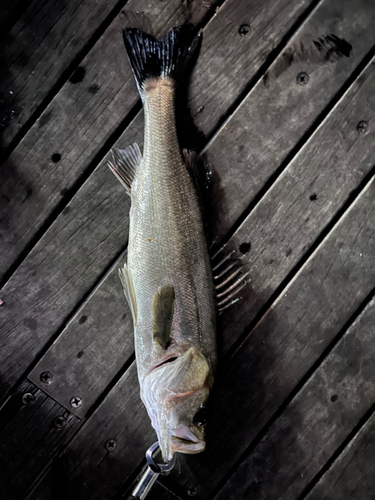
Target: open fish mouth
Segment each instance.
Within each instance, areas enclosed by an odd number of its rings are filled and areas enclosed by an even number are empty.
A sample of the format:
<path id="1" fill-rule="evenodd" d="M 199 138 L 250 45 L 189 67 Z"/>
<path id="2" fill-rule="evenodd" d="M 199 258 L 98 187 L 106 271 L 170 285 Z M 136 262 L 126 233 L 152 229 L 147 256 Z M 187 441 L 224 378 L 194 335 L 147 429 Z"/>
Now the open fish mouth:
<path id="1" fill-rule="evenodd" d="M 193 454 L 202 452 L 205 448 L 205 441 L 193 441 L 187 440 L 173 436 L 171 438 L 171 447 L 174 452 L 179 452 L 187 454 Z"/>
<path id="2" fill-rule="evenodd" d="M 191 454 L 198 453 L 202 452 L 205 448 L 205 439 L 200 439 L 194 435 L 188 427 L 184 426 L 180 426 L 179 428 L 173 430 L 172 432 L 170 444 L 173 451 Z"/>

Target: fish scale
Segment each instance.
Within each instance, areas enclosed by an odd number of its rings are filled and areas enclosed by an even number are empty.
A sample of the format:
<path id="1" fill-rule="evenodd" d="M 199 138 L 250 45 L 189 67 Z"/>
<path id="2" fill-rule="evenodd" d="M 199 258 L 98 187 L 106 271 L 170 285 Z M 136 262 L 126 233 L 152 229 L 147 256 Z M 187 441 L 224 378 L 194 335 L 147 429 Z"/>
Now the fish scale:
<path id="1" fill-rule="evenodd" d="M 178 143 L 175 120 L 175 87 L 199 40 L 189 26 L 175 28 L 160 41 L 138 30 L 128 29 L 124 31 L 124 42 L 143 103 L 145 120 L 143 159 L 136 144 L 114 154 L 110 167 L 131 195 L 131 203 L 127 265 L 120 272 L 124 290 L 133 314 L 136 359 L 141 396 L 157 435 L 164 460 L 171 460 L 175 452 L 197 453 L 205 449 L 204 423 L 195 421 L 194 417 L 207 400 L 212 385 L 216 362 L 216 317 L 217 311 L 212 273 L 198 196 L 191 173 L 193 166 L 185 163 Z"/>
<path id="2" fill-rule="evenodd" d="M 209 260 L 202 220 L 195 188 L 181 156 L 174 124 L 174 89 L 167 85 L 160 85 L 152 90 L 152 95 L 145 96 L 145 137 L 144 156 L 138 168 L 135 181 L 132 187 L 132 205 L 130 219 L 128 266 L 136 290 L 138 317 L 135 338 L 139 372 L 147 370 L 159 354 L 155 348 L 151 336 L 152 328 L 151 307 L 154 296 L 160 286 L 172 284 L 177 288 L 174 320 L 171 337 L 177 342 L 195 342 L 204 355 L 214 356 L 215 348 L 212 335 L 205 339 L 202 330 L 210 331 L 207 319 L 207 311 L 215 311 L 211 266 Z"/>

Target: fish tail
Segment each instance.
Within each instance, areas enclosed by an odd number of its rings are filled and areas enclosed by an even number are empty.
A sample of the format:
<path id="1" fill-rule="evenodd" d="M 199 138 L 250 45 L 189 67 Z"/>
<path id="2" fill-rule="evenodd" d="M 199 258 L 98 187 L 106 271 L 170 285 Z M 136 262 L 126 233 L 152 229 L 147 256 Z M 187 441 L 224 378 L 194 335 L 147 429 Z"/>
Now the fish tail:
<path id="1" fill-rule="evenodd" d="M 189 24 L 173 28 L 168 34 L 160 41 L 138 29 L 128 28 L 123 30 L 124 42 L 129 60 L 136 80 L 139 92 L 143 97 L 143 90 L 145 82 L 149 79 L 164 77 L 170 77 L 177 81 L 184 71 L 196 49 L 200 42 L 201 36 L 201 32 L 196 35 L 192 26 Z"/>

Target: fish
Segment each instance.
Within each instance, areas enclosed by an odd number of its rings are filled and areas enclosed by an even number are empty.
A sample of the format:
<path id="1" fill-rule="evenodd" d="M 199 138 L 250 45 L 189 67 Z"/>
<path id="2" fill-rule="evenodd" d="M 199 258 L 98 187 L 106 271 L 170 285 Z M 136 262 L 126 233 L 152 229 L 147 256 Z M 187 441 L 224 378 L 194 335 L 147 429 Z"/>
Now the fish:
<path id="1" fill-rule="evenodd" d="M 126 50 L 144 108 L 144 138 L 143 155 L 137 143 L 120 150 L 114 149 L 109 166 L 131 197 L 127 262 L 119 271 L 121 283 L 133 317 L 136 360 L 141 397 L 157 435 L 163 461 L 170 461 L 176 452 L 190 454 L 201 453 L 205 448 L 205 408 L 213 385 L 217 362 L 217 345 L 216 338 L 217 312 L 216 295 L 202 213 L 202 205 L 196 188 L 203 170 L 194 151 L 181 151 L 177 135 L 175 113 L 176 91 L 200 43 L 201 33 L 196 34 L 191 24 L 173 28 L 160 41 L 136 28 L 128 28 L 122 31 Z"/>

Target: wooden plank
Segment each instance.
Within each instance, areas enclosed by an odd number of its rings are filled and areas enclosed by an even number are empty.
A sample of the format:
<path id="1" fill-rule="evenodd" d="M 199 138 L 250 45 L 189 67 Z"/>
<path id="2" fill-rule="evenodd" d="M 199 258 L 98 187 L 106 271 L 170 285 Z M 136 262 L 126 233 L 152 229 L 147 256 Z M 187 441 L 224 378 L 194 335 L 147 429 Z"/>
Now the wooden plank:
<path id="1" fill-rule="evenodd" d="M 52 383 L 44 389 L 67 408 L 71 408 L 70 401 L 73 395 L 78 395 L 84 403 L 80 407 L 72 410 L 78 416 L 86 415 L 98 397 L 122 368 L 127 359 L 133 355 L 134 347 L 132 317 L 123 295 L 119 289 L 118 267 L 126 262 L 126 254 L 115 266 L 90 299 L 85 303 L 46 354 L 28 376 L 38 385 L 44 386 L 40 381 L 40 375 L 45 371 L 50 371 L 53 375 Z"/>
<path id="2" fill-rule="evenodd" d="M 375 282 L 375 270 L 373 265 L 375 210 L 373 199 L 375 191 L 375 182 L 373 180 L 352 208 L 316 251 L 256 326 L 221 369 L 223 376 L 217 382 L 218 402 L 212 421 L 206 455 L 186 460 L 176 481 L 176 489 L 170 488 L 174 491 L 183 492 L 191 483 L 199 486 L 202 499 L 214 489 L 223 476 L 253 440 L 268 420 L 329 344 L 372 290 Z M 224 430 L 222 422 L 227 422 Z M 220 440 L 215 440 L 215 436 L 220 436 Z"/>
<path id="3" fill-rule="evenodd" d="M 121 6 L 125 1 L 112 0 L 104 2 L 98 2 L 94 0 L 77 0 L 68 2 L 39 0 L 34 0 L 28 4 L 27 8 L 11 29 L 0 46 L 3 68 L 0 90 L 2 101 L 0 119 L 2 134 L 2 152 L 10 145 L 23 127 L 43 103 L 69 76 L 66 71 L 72 71 L 72 65 L 82 58 L 86 47 L 109 16 L 114 16 L 116 11 L 120 11 Z"/>
<path id="4" fill-rule="evenodd" d="M 328 471 L 324 475 L 314 487 L 311 492 L 307 495 L 306 500 L 365 500 L 374 500 L 375 484 L 375 416 L 373 415 L 363 427 L 355 438 L 350 443 Z"/>
<path id="5" fill-rule="evenodd" d="M 373 70 L 371 64 L 339 106 L 328 118 L 319 131 L 317 138 L 313 138 L 301 154 L 235 235 L 234 246 L 241 249 L 243 243 L 252 242 L 252 251 L 244 256 L 244 260 L 251 270 L 252 287 L 257 293 L 251 293 L 239 307 L 223 317 L 223 337 L 225 341 L 225 349 L 234 342 L 283 280 L 297 263 L 345 200 L 352 189 L 356 187 L 372 167 L 371 158 L 374 132 L 359 136 L 355 127 L 363 116 L 371 116 L 375 111 Z M 92 297 L 32 372 L 31 379 L 38 384 L 40 372 L 48 369 L 56 371 L 56 380 L 64 381 L 55 386 L 51 384 L 47 389 L 61 404 L 68 405 L 72 394 L 79 388 L 88 404 L 77 409 L 77 415 L 83 415 L 94 402 L 98 395 L 121 369 L 124 362 L 133 352 L 132 326 L 129 315 L 121 319 L 127 311 L 117 279 L 115 268 L 108 284 L 103 283 L 102 293 Z M 105 226 L 94 223 L 90 228 L 90 237 L 101 243 L 100 256 L 112 244 L 108 251 L 109 255 L 121 250 L 120 244 L 126 241 L 124 222 L 129 205 L 118 183 L 108 181 L 108 174 L 103 164 L 93 175 L 77 196 L 74 211 L 84 217 L 101 217 L 107 221 Z M 94 260 L 96 249 L 82 248 L 84 240 L 78 233 L 76 238 L 69 238 L 69 248 L 64 245 L 71 232 L 65 233 L 62 222 L 57 221 L 55 234 L 59 241 L 57 248 L 65 247 L 68 256 L 74 248 L 79 249 L 77 259 L 93 259 L 85 262 L 85 280 L 94 267 L 89 267 Z M 135 133 L 132 137 L 123 138 L 122 144 L 130 143 L 143 136 L 141 117 L 137 117 L 131 130 Z M 290 195 L 291 179 L 294 183 L 294 198 L 306 192 L 297 203 Z M 316 150 L 322 143 L 322 136 L 327 147 L 319 157 Z M 269 103 L 268 107 L 277 106 L 277 93 Z M 316 191 L 320 197 L 312 202 L 308 197 Z M 119 348 L 119 356 L 113 356 L 112 344 Z M 77 359 L 78 352 L 84 351 L 88 347 L 87 355 Z M 295 224 L 292 236 L 284 229 Z M 62 276 L 69 272 L 75 274 L 69 263 Z M 336 146 L 338 138 L 344 144 L 339 152 Z M 108 210 L 99 205 L 103 196 Z M 79 323 L 82 316 L 89 318 L 86 324 Z M 43 277 L 45 282 L 49 280 L 50 270 Z M 314 184 L 315 179 L 323 185 L 322 189 Z M 330 192 L 329 186 L 336 185 L 334 194 Z M 342 123 L 346 130 L 339 129 L 337 123 Z M 66 366 L 65 359 L 69 359 L 68 377 Z M 216 151 L 216 159 L 223 153 Z M 94 207 L 97 202 L 101 213 Z M 287 219 L 283 219 L 283 210 L 287 215 Z M 274 236 L 277 227 L 279 237 Z M 102 231 L 98 238 L 95 232 Z M 304 167 L 311 162 L 311 168 Z M 74 218 L 70 231 L 74 228 Z M 79 293 L 75 285 L 74 293 Z M 93 367 L 92 359 L 97 359 Z M 310 161 L 311 154 L 316 158 Z"/>
<path id="6" fill-rule="evenodd" d="M 25 380 L 20 385 L 17 390 L 1 409 L 0 437 L 0 466 L 1 470 L 0 485 L 2 498 L 9 500 L 16 500 L 24 497 L 27 491 L 43 468 L 49 465 L 52 456 L 59 453 L 77 430 L 81 421 L 60 405 L 29 381 Z"/>
<path id="7" fill-rule="evenodd" d="M 78 206 L 66 207 L 60 217 L 59 223 L 52 228 L 17 273 L 18 278 L 7 283 L 3 290 L 4 310 L 8 315 L 7 327 L 3 337 L 4 341 L 2 355 L 7 356 L 10 352 L 14 352 L 13 360 L 8 359 L 12 366 L 9 373 L 10 378 L 7 382 L 5 376 L 0 382 L 1 396 L 26 368 L 44 343 L 54 332 L 74 306 L 93 286 L 96 281 L 126 244 L 128 205 L 122 189 L 114 188 L 112 176 L 106 167 L 102 171 L 107 181 L 98 194 L 95 189 L 90 193 L 86 191 Z M 37 184 L 30 186 L 30 163 L 27 158 L 33 148 L 50 146 L 39 136 L 40 143 L 34 137 L 19 158 L 18 166 L 22 163 L 24 157 L 28 172 L 26 176 L 29 180 L 24 186 L 26 190 L 33 189 L 35 195 L 29 208 L 18 206 L 24 215 L 28 212 L 36 217 L 35 209 L 40 215 L 39 223 L 45 220 L 45 203 L 54 196 L 61 199 L 67 189 L 68 177 L 63 174 L 60 180 L 63 184 L 59 186 L 59 173 L 55 170 L 53 176 L 46 165 L 51 163 L 49 154 L 46 161 L 39 163 L 36 159 L 36 170 L 32 169 L 32 177 Z M 185 10 L 179 0 L 165 0 L 164 16 L 160 16 L 160 6 L 147 8 L 148 3 L 144 0 L 144 12 L 151 11 L 149 16 L 139 16 L 138 25 L 147 30 L 151 30 L 150 24 L 154 22 L 153 30 L 163 31 L 184 20 Z M 96 51 L 90 52 L 92 73 L 90 77 L 98 76 L 98 61 L 112 62 L 117 53 L 117 68 L 125 57 L 121 39 L 118 35 L 121 31 L 121 18 L 114 21 L 106 33 L 107 37 L 116 41 L 119 49 L 115 51 L 104 36 L 96 46 Z M 116 71 L 117 78 L 108 78 L 108 66 L 97 81 L 104 85 L 99 108 L 108 110 L 107 94 L 111 92 L 106 86 L 105 80 L 116 95 L 123 85 L 126 91 L 121 94 L 123 99 L 138 99 L 137 92 L 130 69 L 125 77 L 120 71 Z M 12 158 L 20 152 L 19 147 L 5 166 L 5 181 L 0 185 L 15 207 L 27 194 L 20 188 L 18 170 L 17 179 L 13 178 L 15 170 Z M 1 257 L 6 259 L 7 247 L 9 233 L 11 241 L 18 238 L 14 230 L 17 225 L 14 218 L 15 212 L 3 205 L 2 220 L 2 248 Z M 17 348 L 8 335 L 12 322 L 23 339 L 24 358 L 16 360 Z M 113 211 L 120 215 L 120 220 L 114 220 L 114 226 L 121 230 L 121 238 L 115 243 L 115 237 L 108 247 L 111 231 L 108 232 Z M 64 92 L 72 94 L 72 109 L 79 109 L 71 84 L 67 84 Z M 87 240 L 87 236 L 101 227 L 103 231 L 98 241 Z M 52 300 L 47 307 L 57 320 L 40 316 L 40 311 Z M 124 200 L 118 212 L 113 204 L 116 190 L 119 198 Z M 52 130 L 50 125 L 48 131 L 61 143 L 65 136 Z M 86 204 L 94 200 L 98 210 L 96 214 L 90 209 L 86 211 Z M 77 92 L 84 95 L 84 101 L 93 97 L 86 87 Z M 65 108 L 62 104 L 58 114 L 69 122 L 70 117 L 61 111 Z M 50 180 L 48 186 L 39 184 L 46 173 Z M 20 315 L 17 319 L 11 311 L 16 302 Z M 195 12 L 202 17 L 207 10 L 207 4 Z M 134 142 L 134 133 L 130 130 L 125 136 L 130 142 Z M 17 323 L 23 312 L 28 316 L 26 323 Z M 141 8 L 141 3 L 129 3 L 127 8 Z M 62 229 L 65 234 L 65 243 L 59 241 Z M 104 220 L 106 208 L 110 208 L 106 223 Z M 93 113 L 102 114 L 95 104 Z M 47 329 L 48 333 L 43 342 L 39 343 Z M 131 19 L 135 18 L 131 10 L 127 15 Z M 107 58 L 108 44 L 112 48 Z M 77 137 L 77 133 L 68 127 L 71 133 Z M 27 231 L 26 226 L 30 226 L 29 221 L 21 231 Z M 102 50 L 101 58 L 95 59 L 95 55 L 99 55 Z M 19 287 L 20 281 L 28 285 Z M 29 140 L 30 133 L 22 144 Z M 28 315 L 33 308 L 32 318 Z M 63 296 L 56 294 L 59 289 Z M 95 256 L 95 260 L 91 260 L 90 255 Z M 38 276 L 37 284 L 35 280 L 36 272 Z M 36 135 L 43 136 L 40 130 Z M 7 261 L 3 270 L 9 265 Z M 27 332 L 25 336 L 20 332 Z M 67 285 L 69 290 L 67 297 Z"/>
<path id="8" fill-rule="evenodd" d="M 168 488 L 182 498 L 188 498 L 187 488 L 199 486 L 198 498 L 207 498 L 226 472 L 251 442 L 291 391 L 321 355 L 366 297 L 374 282 L 374 268 L 371 264 L 374 252 L 374 226 L 375 222 L 373 200 L 375 189 L 373 181 L 346 215 L 323 242 L 286 291 L 252 332 L 230 360 L 221 369 L 222 376 L 217 380 L 217 396 L 205 453 L 187 459 L 180 455 L 177 475 L 168 477 L 166 484 Z M 135 363 L 133 363 L 67 448 L 64 457 L 71 465 L 68 489 L 84 497 L 95 499 L 113 495 L 121 485 L 122 481 L 132 473 L 142 460 L 144 452 L 156 438 L 140 399 Z M 106 453 L 105 441 L 116 438 L 117 446 L 113 453 Z M 85 485 L 82 478 L 91 478 Z"/>
<path id="9" fill-rule="evenodd" d="M 39 236 L 47 217 L 50 222 L 62 209 L 70 195 L 70 190 L 75 192 L 87 173 L 93 169 L 123 128 L 135 105 L 141 106 L 131 71 L 122 44 L 121 29 L 125 24 L 144 29 L 158 36 L 162 35 L 174 25 L 184 22 L 187 16 L 186 5 L 192 6 L 190 20 L 196 24 L 206 16 L 208 4 L 199 0 L 187 3 L 176 0 L 151 3 L 146 0 L 131 0 L 81 63 L 82 82 L 75 83 L 67 82 L 7 161 L 3 169 L 4 180 L 0 217 L 3 221 L 3 250 L 0 256 L 0 277 Z M 229 98 L 223 99 L 223 64 L 237 78 L 226 84 L 225 92 L 233 102 L 266 59 L 272 43 L 276 46 L 311 0 L 256 0 L 228 0 L 206 29 L 200 57 L 190 88 L 194 92 L 195 85 L 199 85 L 190 104 L 193 110 L 203 107 L 214 110 L 220 109 L 220 115 L 225 113 Z M 218 115 L 210 111 L 199 126 L 202 134 L 209 134 L 217 124 Z M 255 28 L 250 40 L 239 35 L 238 30 L 244 19 L 251 19 Z"/>
<path id="10" fill-rule="evenodd" d="M 58 458 L 30 493 L 25 500 L 66 500 L 67 491 L 66 484 L 67 484 L 68 470 L 64 458 Z M 161 484 L 156 482 L 147 496 L 147 500 L 179 500 L 179 498 Z M 133 490 L 134 486 L 131 487 L 117 493 L 115 499 L 127 498 L 127 493 Z"/>
<path id="11" fill-rule="evenodd" d="M 28 2 L 25 0 L 2 0 L 2 8 L 0 22 L 0 34 L 2 40 L 27 8 Z"/>
<path id="12" fill-rule="evenodd" d="M 215 500 L 232 500 L 250 495 L 253 500 L 264 499 L 270 500 L 279 499 L 297 500 L 305 488 L 324 465 L 328 459 L 344 441 L 359 421 L 371 408 L 375 403 L 375 386 L 374 367 L 375 345 L 375 301 L 374 299 L 302 389 L 283 412 L 252 452 L 246 455 L 228 481 L 216 496 Z M 365 465 L 365 469 L 374 466 L 373 457 Z M 351 498 L 338 495 L 337 498 Z"/>
<path id="13" fill-rule="evenodd" d="M 214 233 L 224 235 L 241 216 L 243 212 L 253 201 L 260 189 L 289 158 L 301 139 L 310 133 L 311 126 L 333 98 L 356 66 L 375 42 L 370 26 L 375 22 L 375 6 L 366 1 L 356 1 L 344 0 L 323 2 L 286 48 L 264 75 L 261 83 L 254 88 L 210 144 L 207 150 L 207 159 L 214 169 L 215 189 L 219 194 L 212 198 L 211 223 Z M 340 38 L 342 51 L 335 50 L 330 33 Z M 307 74 L 306 85 L 298 85 L 297 78 L 301 74 Z M 372 116 L 364 108 L 360 120 L 368 120 Z M 365 44 L 362 37 L 368 38 Z"/>

